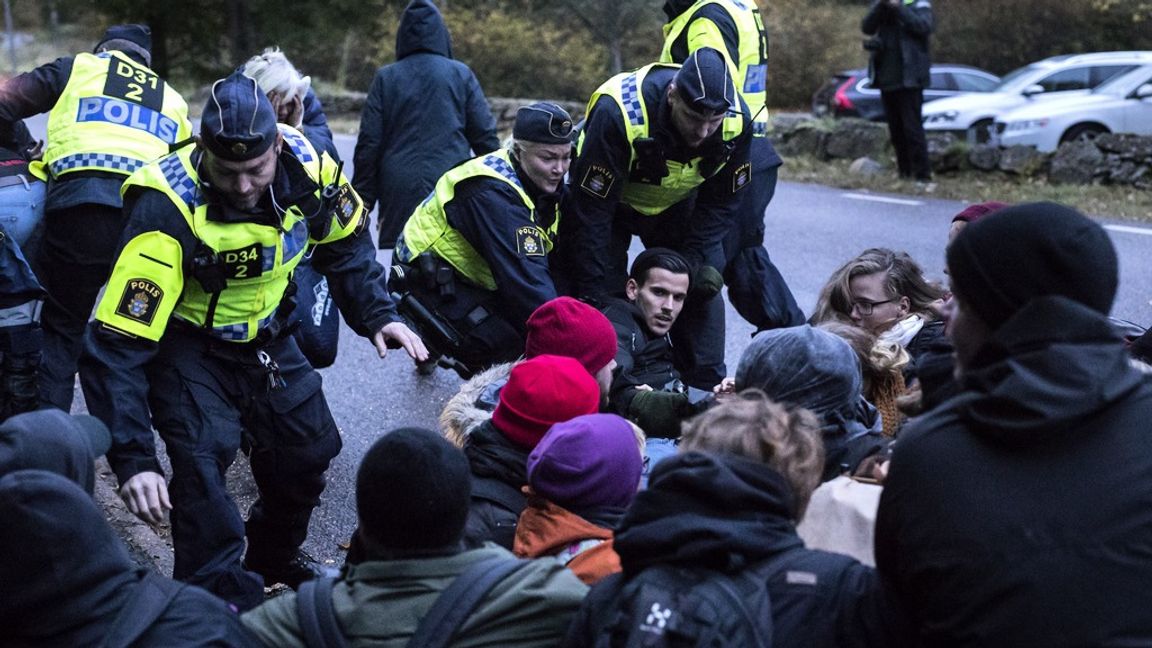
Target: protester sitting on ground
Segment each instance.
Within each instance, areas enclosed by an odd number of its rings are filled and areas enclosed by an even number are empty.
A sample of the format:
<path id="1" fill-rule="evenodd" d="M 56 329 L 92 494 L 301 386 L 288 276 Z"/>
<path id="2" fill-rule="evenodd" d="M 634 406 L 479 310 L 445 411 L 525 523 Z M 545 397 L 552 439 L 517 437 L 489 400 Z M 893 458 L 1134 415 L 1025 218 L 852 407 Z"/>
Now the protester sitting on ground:
<path id="1" fill-rule="evenodd" d="M 880 414 L 883 424 L 883 434 L 888 437 L 895 437 L 905 418 L 899 407 L 902 398 L 906 397 L 906 389 L 902 370 L 910 360 L 908 353 L 896 342 L 879 340 L 876 335 L 858 326 L 836 321 L 823 322 L 817 327 L 834 334 L 848 342 L 856 354 L 862 370 L 862 393 L 867 401 L 873 404 Z"/>
<path id="2" fill-rule="evenodd" d="M 873 570 L 844 555 L 806 549 L 794 529 L 819 481 L 824 463 L 818 418 L 804 409 L 775 403 L 752 389 L 722 403 L 692 420 L 685 428 L 679 454 L 655 467 L 648 489 L 639 493 L 616 531 L 615 544 L 624 573 L 606 578 L 592 589 L 569 631 L 565 647 L 599 646 L 610 631 L 645 633 L 644 624 L 682 634 L 704 618 L 754 620 L 762 633 L 771 629 L 772 637 L 760 636 L 757 643 L 738 643 L 735 633 L 725 636 L 731 645 L 818 648 L 838 646 L 902 646 L 907 624 Z M 715 571 L 724 573 L 727 588 L 742 593 L 738 601 L 720 594 L 706 601 L 699 584 L 716 579 Z M 640 584 L 650 583 L 662 593 L 655 607 L 644 599 Z M 714 614 L 691 615 L 692 608 Z M 687 642 L 680 645 L 720 645 Z"/>
<path id="3" fill-rule="evenodd" d="M 576 359 L 558 356 L 542 355 L 519 363 L 513 368 L 491 419 L 472 430 L 463 449 L 474 475 L 470 512 L 464 535 L 467 546 L 474 547 L 490 540 L 508 549 L 512 548 L 518 519 L 527 504 L 522 489 L 528 483 L 526 468 L 529 454 L 552 426 L 579 416 L 597 412 L 600 399 L 599 386 Z"/>
<path id="4" fill-rule="evenodd" d="M 235 608 L 198 587 L 173 581 L 136 564 L 106 520 L 101 507 L 78 485 L 64 476 L 41 470 L 18 470 L 0 478 L 0 552 L 8 557 L 0 573 L 0 622 L 4 646 L 190 646 L 237 647 L 257 645 L 241 624 Z"/>
<path id="5" fill-rule="evenodd" d="M 906 253 L 883 248 L 870 248 L 835 271 L 821 291 L 811 323 L 816 324 L 832 320 L 847 321 L 871 331 L 882 339 L 897 342 L 908 351 L 912 361 L 905 369 L 906 385 L 915 390 L 921 363 L 948 362 L 952 352 L 932 343 L 945 339 L 942 311 L 947 292 L 944 288 L 926 279 L 920 265 Z M 920 385 L 924 391 L 932 391 L 947 385 Z"/>
<path id="6" fill-rule="evenodd" d="M 620 571 L 619 558 L 612 548 L 613 530 L 638 491 L 643 461 L 632 426 L 618 415 L 593 413 L 554 425 L 528 457 L 527 472 L 529 488 L 527 506 L 520 515 L 513 548 L 515 555 L 527 558 L 556 556 L 584 582 L 591 585 L 608 575 Z"/>
<path id="7" fill-rule="evenodd" d="M 877 411 L 861 394 L 862 376 L 856 354 L 846 341 L 827 331 L 804 324 L 804 326 L 770 330 L 758 334 L 744 352 L 739 362 L 734 382 L 735 391 L 740 392 L 750 388 L 759 389 L 775 401 L 808 409 L 820 418 L 825 450 L 825 464 L 822 478 L 826 481 L 846 472 L 854 472 L 866 458 L 881 451 L 885 445 L 882 434 L 882 422 Z"/>
<path id="8" fill-rule="evenodd" d="M 1147 440 L 1152 415 L 1152 381 L 1133 365 L 1108 317 L 1119 283 L 1117 252 L 1105 228 L 1071 208 L 1053 203 L 1030 203 L 1008 207 L 967 226 L 947 249 L 947 263 L 955 301 L 950 317 L 961 393 L 908 425 L 897 443 L 877 514 L 875 555 L 879 572 L 895 588 L 918 626 L 921 646 L 1071 646 L 1152 645 L 1152 608 L 1145 604 L 1152 568 L 1148 555 L 1152 539 L 1152 447 Z"/>
<path id="9" fill-rule="evenodd" d="M 544 303 L 527 319 L 524 355 L 528 359 L 541 355 L 554 355 L 575 358 L 595 378 L 600 388 L 602 405 L 607 402 L 617 351 L 616 335 L 610 322 L 601 312 L 591 306 L 570 297 L 560 297 Z M 491 418 L 502 390 L 515 363 L 505 363 L 481 372 L 462 385 L 457 394 L 450 398 L 439 418 L 440 429 L 448 440 L 461 447 L 472 429 Z"/>
<path id="10" fill-rule="evenodd" d="M 94 461 L 105 454 L 112 442 L 108 428 L 97 418 L 87 415 L 70 415 L 51 407 L 10 417 L 0 425 L 0 476 L 20 470 L 45 470 L 68 478 L 85 490 L 90 495 L 94 493 L 95 479 Z"/>
<path id="11" fill-rule="evenodd" d="M 279 48 L 272 47 L 251 58 L 242 66 L 241 71 L 256 81 L 260 89 L 268 98 L 277 114 L 277 121 L 301 131 L 317 151 L 327 152 L 338 163 L 340 158 L 322 106 L 311 87 L 311 77 L 302 76 Z M 295 309 L 290 319 L 294 324 L 293 336 L 313 368 L 324 368 L 332 365 L 337 357 L 340 327 L 340 314 L 329 289 L 327 278 L 315 270 L 309 255 L 297 265 L 293 275 L 295 286 Z"/>
<path id="12" fill-rule="evenodd" d="M 356 504 L 360 524 L 358 534 L 367 554 L 363 562 L 347 566 L 336 581 L 321 581 L 313 591 L 300 594 L 288 592 L 243 615 L 243 621 L 269 648 L 308 646 L 300 607 L 330 617 L 348 645 L 397 646 L 428 646 L 431 641 L 413 635 L 430 630 L 448 630 L 447 646 L 553 647 L 559 640 L 588 588 L 556 560 L 518 562 L 507 550 L 492 545 L 465 551 L 461 537 L 469 510 L 470 480 L 468 463 L 463 454 L 433 431 L 404 427 L 382 436 L 366 454 L 356 476 Z M 496 575 L 470 613 L 465 612 L 455 632 L 441 626 L 443 606 L 464 606 L 458 583 L 491 573 Z M 332 588 L 327 601 L 322 586 L 330 583 Z"/>

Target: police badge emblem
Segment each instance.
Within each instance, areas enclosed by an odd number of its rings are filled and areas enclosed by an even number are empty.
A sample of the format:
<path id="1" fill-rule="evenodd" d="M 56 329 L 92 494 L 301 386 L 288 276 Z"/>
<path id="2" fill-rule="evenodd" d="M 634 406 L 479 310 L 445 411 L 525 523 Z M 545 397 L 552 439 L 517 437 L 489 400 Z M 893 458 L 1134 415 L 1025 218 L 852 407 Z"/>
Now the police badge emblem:
<path id="1" fill-rule="evenodd" d="M 733 175 L 733 187 L 732 192 L 734 193 L 748 185 L 751 179 L 750 174 L 750 163 L 744 163 L 737 168 Z"/>
<path id="2" fill-rule="evenodd" d="M 137 278 L 128 281 L 115 312 L 126 318 L 146 325 L 150 325 L 163 296 L 163 290 L 155 283 L 147 279 Z"/>
<path id="3" fill-rule="evenodd" d="M 614 182 L 614 175 L 609 169 L 596 165 L 592 165 L 588 170 L 581 184 L 581 187 L 591 193 L 601 198 L 606 198 Z"/>
<path id="4" fill-rule="evenodd" d="M 518 250 L 521 255 L 526 256 L 545 256 L 545 252 L 541 243 L 541 234 L 539 229 L 535 227 L 525 226 L 517 229 L 516 233 Z"/>

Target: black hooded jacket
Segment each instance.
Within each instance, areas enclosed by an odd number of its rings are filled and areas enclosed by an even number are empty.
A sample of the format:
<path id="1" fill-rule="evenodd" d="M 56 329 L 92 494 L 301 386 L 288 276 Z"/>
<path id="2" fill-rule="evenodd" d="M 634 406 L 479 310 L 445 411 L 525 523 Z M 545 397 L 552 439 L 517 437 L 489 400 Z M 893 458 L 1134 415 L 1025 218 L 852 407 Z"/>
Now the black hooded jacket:
<path id="1" fill-rule="evenodd" d="M 571 628 L 565 646 L 590 646 L 597 631 L 612 619 L 623 580 L 651 565 L 673 563 L 731 572 L 768 561 L 768 589 L 773 607 L 774 648 L 814 648 L 838 646 L 900 646 L 903 619 L 885 595 L 875 571 L 846 556 L 806 549 L 795 531 L 793 493 L 784 478 L 769 467 L 747 459 L 690 452 L 664 460 L 653 471 L 648 489 L 639 493 L 616 531 L 614 546 L 623 566 L 623 576 L 609 578 L 594 587 Z"/>
<path id="2" fill-rule="evenodd" d="M 403 14 L 397 36 L 396 62 L 377 70 L 363 109 L 360 131 L 355 150 L 353 185 L 369 210 L 379 201 L 380 241 L 383 247 L 391 248 L 405 223 L 419 202 L 427 196 L 443 173 L 471 157 L 496 150 L 499 146 L 493 117 L 476 77 L 466 65 L 451 58 L 450 36 L 440 13 L 429 0 L 413 0 Z"/>
<path id="3" fill-rule="evenodd" d="M 200 588 L 167 580 L 135 565 L 96 504 L 81 488 L 62 476 L 36 469 L 13 472 L 0 480 L 0 552 L 7 557 L 0 572 L 0 642 L 5 646 L 109 646 L 113 647 L 258 646 L 240 623 L 235 609 Z"/>
<path id="4" fill-rule="evenodd" d="M 878 569 L 907 604 L 924 646 L 1152 646 L 1152 607 L 1147 604 L 1152 567 L 1152 381 L 1135 367 L 1104 315 L 1060 296 L 1035 299 L 999 328 L 977 354 L 962 378 L 961 393 L 909 426 L 898 441 L 878 512 L 875 549 Z"/>
<path id="5" fill-rule="evenodd" d="M 489 419 L 470 433 L 464 448 L 472 475 L 472 495 L 464 536 L 466 547 L 476 548 L 489 540 L 511 550 L 519 517 L 526 505 L 526 496 L 520 491 L 527 483 L 527 463 L 529 452 L 509 440 Z"/>

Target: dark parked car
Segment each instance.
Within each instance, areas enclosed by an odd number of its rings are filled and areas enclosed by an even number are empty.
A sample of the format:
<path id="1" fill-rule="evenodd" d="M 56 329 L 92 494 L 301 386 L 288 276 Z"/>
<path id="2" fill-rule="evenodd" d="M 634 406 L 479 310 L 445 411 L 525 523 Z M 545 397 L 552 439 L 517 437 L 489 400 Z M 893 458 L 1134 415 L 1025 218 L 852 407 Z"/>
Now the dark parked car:
<path id="1" fill-rule="evenodd" d="M 883 121 L 885 117 L 879 90 L 872 87 L 867 69 L 855 69 L 838 73 L 815 92 L 812 102 L 812 111 L 815 116 L 858 117 L 874 121 Z M 923 91 L 924 103 L 965 92 L 986 92 L 992 90 L 999 83 L 999 77 L 986 71 L 969 66 L 954 64 L 933 64 L 931 68 L 931 86 Z"/>

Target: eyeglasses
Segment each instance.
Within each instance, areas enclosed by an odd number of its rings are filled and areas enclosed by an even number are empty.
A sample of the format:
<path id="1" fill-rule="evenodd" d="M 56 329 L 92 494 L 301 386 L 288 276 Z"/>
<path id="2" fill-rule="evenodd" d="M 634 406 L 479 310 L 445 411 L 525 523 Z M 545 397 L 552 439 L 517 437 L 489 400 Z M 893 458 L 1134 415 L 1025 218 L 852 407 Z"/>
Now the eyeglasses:
<path id="1" fill-rule="evenodd" d="M 863 316 L 871 316 L 875 307 L 884 304 L 897 301 L 901 298 L 897 297 L 888 300 L 872 302 L 870 301 L 856 301 L 852 302 L 853 308 L 859 312 Z"/>

